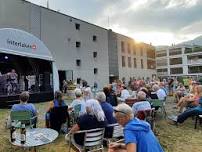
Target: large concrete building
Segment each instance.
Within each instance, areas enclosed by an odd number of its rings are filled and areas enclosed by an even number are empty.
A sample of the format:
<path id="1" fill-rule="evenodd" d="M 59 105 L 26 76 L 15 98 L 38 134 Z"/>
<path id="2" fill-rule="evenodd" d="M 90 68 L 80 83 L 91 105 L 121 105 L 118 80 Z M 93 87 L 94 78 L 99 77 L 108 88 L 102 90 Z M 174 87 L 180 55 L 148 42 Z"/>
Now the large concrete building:
<path id="1" fill-rule="evenodd" d="M 109 79 L 108 48 L 108 36 L 107 30 L 103 28 L 72 17 L 33 4 L 25 1 L 17 0 L 0 0 L 0 28 L 14 28 L 23 30 L 33 34 L 44 42 L 51 52 L 56 62 L 57 67 L 59 71 L 60 80 L 67 79 L 71 79 L 76 80 L 80 78 L 88 81 L 91 86 L 95 81 L 99 81 L 99 85 L 102 86 L 108 83 Z"/>
<path id="2" fill-rule="evenodd" d="M 23 30 L 34 35 L 44 42 L 45 44 L 51 52 L 59 70 L 60 83 L 65 79 L 78 81 L 81 79 L 85 80 L 92 86 L 94 82 L 98 82 L 98 87 L 100 88 L 109 83 L 110 78 L 121 78 L 125 77 L 128 82 L 129 77 L 138 77 L 142 78 L 151 77 L 156 74 L 155 67 L 155 53 L 154 48 L 150 45 L 142 43 L 140 44 L 135 43 L 133 39 L 119 34 L 112 31 L 75 18 L 31 3 L 23 0 L 0 0 L 0 28 L 13 28 Z"/>
<path id="3" fill-rule="evenodd" d="M 128 82 L 130 78 L 137 78 L 135 79 L 141 78 L 145 78 L 143 79 L 149 78 L 147 77 L 152 78 L 152 76 L 156 75 L 155 51 L 155 48 L 151 45 L 143 43 L 139 43 L 135 42 L 132 38 L 116 33 L 115 33 L 110 30 L 109 31 L 109 69 L 110 79 L 117 78 L 121 79 L 125 78 L 125 81 Z"/>
<path id="4" fill-rule="evenodd" d="M 202 47 L 198 46 L 180 45 L 176 46 L 174 46 L 163 48 L 165 49 L 160 49 L 156 51 L 156 61 L 157 71 L 157 75 L 161 77 L 176 76 L 202 76 Z"/>

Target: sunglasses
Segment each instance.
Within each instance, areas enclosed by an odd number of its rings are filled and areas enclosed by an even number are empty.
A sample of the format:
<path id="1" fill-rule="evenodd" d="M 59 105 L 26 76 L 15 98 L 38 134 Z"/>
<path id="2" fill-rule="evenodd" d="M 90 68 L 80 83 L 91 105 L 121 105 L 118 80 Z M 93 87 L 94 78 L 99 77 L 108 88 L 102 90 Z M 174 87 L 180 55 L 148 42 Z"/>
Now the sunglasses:
<path id="1" fill-rule="evenodd" d="M 118 110 L 114 110 L 115 113 L 119 113 L 118 112 L 123 114 L 128 115 L 128 113 Z"/>

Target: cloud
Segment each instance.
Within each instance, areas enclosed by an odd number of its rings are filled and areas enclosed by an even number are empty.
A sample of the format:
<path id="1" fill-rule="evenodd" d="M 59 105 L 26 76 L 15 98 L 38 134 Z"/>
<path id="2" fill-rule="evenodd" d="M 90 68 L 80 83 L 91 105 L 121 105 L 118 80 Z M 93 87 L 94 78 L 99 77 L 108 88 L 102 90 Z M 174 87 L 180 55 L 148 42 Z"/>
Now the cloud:
<path id="1" fill-rule="evenodd" d="M 116 32 L 130 36 L 138 36 L 141 38 L 140 34 L 144 35 L 141 37 L 146 37 L 145 33 L 149 33 L 147 37 L 151 37 L 152 33 L 155 37 L 159 37 L 156 41 L 160 42 L 160 37 L 164 38 L 168 37 L 169 41 L 178 41 L 185 40 L 189 37 L 193 37 L 195 35 L 202 34 L 202 17 L 201 13 L 202 7 L 202 0 L 90 0 L 86 1 L 82 0 L 74 0 L 70 1 L 64 0 L 49 0 L 50 6 L 51 8 L 56 10 L 60 9 L 64 13 L 71 16 L 84 20 L 97 25 L 107 28 L 109 27 Z M 29 0 L 32 1 L 37 1 L 43 5 L 47 0 Z"/>

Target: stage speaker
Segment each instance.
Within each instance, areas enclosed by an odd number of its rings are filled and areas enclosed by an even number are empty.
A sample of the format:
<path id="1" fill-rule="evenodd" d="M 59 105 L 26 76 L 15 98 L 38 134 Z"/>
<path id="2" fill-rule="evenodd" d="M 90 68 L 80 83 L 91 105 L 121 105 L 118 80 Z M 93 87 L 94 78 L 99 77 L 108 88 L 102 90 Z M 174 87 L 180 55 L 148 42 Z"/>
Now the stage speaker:
<path id="1" fill-rule="evenodd" d="M 44 87 L 45 91 L 50 91 L 51 90 L 50 79 L 50 72 L 44 72 Z"/>

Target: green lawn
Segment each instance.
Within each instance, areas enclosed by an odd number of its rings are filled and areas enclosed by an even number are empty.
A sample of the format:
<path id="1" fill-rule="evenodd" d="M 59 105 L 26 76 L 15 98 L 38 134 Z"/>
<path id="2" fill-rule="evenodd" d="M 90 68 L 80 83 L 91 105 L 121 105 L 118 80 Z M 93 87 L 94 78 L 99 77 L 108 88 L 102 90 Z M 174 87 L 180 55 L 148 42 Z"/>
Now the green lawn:
<path id="1" fill-rule="evenodd" d="M 158 113 L 157 116 L 156 126 L 156 130 L 157 136 L 160 141 L 161 144 L 166 152 L 202 152 L 202 127 L 198 127 L 198 129 L 194 130 L 194 122 L 191 118 L 187 120 L 184 124 L 178 126 L 172 125 L 165 120 L 161 117 L 161 113 Z M 9 109 L 0 109 L 0 152 L 19 152 L 24 151 L 21 149 L 11 145 L 9 142 L 9 130 L 5 129 L 4 124 L 5 124 L 5 120 L 9 113 Z M 53 143 L 43 146 L 39 147 L 39 151 L 48 152 L 59 152 L 68 151 L 68 149 L 67 145 L 64 140 L 64 135 L 60 135 Z M 44 127 L 44 114 L 45 110 L 47 107 L 48 103 L 38 103 L 40 104 L 36 104 L 36 106 L 39 112 L 39 120 L 38 127 Z M 168 114 L 172 113 L 176 113 L 172 108 L 173 104 L 173 100 L 170 96 L 169 98 L 166 107 Z"/>

